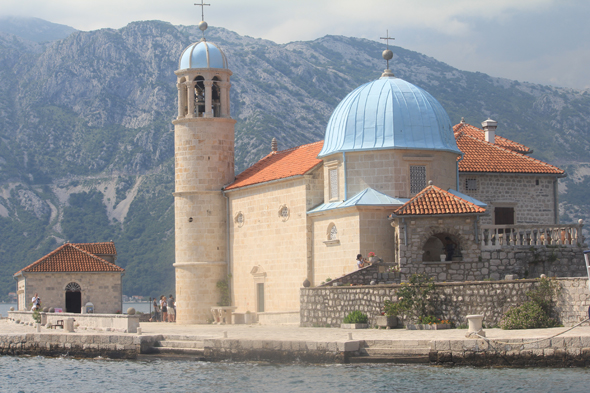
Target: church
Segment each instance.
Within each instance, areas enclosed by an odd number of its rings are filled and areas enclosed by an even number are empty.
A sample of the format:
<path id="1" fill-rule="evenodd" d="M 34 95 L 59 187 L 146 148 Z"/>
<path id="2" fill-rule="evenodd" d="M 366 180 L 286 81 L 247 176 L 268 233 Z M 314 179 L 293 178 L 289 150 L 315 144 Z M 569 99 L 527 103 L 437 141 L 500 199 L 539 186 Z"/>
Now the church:
<path id="1" fill-rule="evenodd" d="M 497 122 L 487 118 L 478 128 L 463 121 L 454 126 L 444 108 L 432 95 L 415 85 L 396 77 L 388 65 L 393 53 L 388 49 L 382 53 L 388 67 L 379 79 L 367 82 L 349 93 L 334 110 L 326 127 L 324 140 L 280 151 L 274 138 L 267 155 L 235 177 L 234 168 L 234 120 L 230 115 L 230 70 L 226 56 L 217 45 L 205 39 L 206 22 L 199 23 L 204 38 L 182 51 L 177 72 L 178 113 L 174 123 L 175 145 L 175 255 L 177 322 L 183 324 L 205 323 L 220 300 L 217 281 L 228 280 L 232 311 L 256 314 L 261 321 L 298 322 L 300 305 L 300 289 L 304 284 L 314 286 L 357 270 L 355 255 L 375 253 L 383 263 L 400 272 L 402 281 L 414 273 L 425 273 L 440 281 L 499 279 L 506 273 L 523 275 L 510 261 L 494 263 L 488 253 L 503 246 L 571 245 L 581 241 L 581 225 L 559 226 L 557 183 L 565 171 L 531 157 L 532 149 L 496 134 Z"/>

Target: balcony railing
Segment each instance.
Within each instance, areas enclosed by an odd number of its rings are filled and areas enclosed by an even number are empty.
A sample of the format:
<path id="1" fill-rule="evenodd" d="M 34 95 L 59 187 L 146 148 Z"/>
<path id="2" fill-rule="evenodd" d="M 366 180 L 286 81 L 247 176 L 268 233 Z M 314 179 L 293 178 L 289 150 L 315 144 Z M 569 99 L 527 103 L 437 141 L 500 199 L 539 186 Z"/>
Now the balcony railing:
<path id="1" fill-rule="evenodd" d="M 543 225 L 538 224 L 526 225 L 481 225 L 480 230 L 480 242 L 482 250 L 496 250 L 504 248 L 519 247 L 552 246 L 577 247 L 584 242 L 582 231 L 583 223 L 577 224 Z"/>

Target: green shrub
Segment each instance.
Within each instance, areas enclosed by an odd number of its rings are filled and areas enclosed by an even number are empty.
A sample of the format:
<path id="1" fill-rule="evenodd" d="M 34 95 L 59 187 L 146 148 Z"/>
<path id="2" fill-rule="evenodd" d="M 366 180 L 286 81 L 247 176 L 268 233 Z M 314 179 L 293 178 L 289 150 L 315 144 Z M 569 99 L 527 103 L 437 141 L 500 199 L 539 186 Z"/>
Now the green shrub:
<path id="1" fill-rule="evenodd" d="M 396 316 L 403 317 L 407 316 L 412 321 L 417 321 L 430 315 L 434 312 L 435 286 L 433 279 L 424 274 L 413 274 L 408 283 L 402 283 L 401 287 L 397 292 L 397 302 L 392 302 L 387 299 L 384 303 L 384 311 L 387 316 Z"/>
<path id="2" fill-rule="evenodd" d="M 357 310 L 350 313 L 344 318 L 343 323 L 348 324 L 366 324 L 368 321 L 368 316 L 360 311 Z"/>
<path id="3" fill-rule="evenodd" d="M 35 309 L 32 314 L 32 318 L 38 323 L 41 323 L 41 316 L 39 310 L 40 309 Z"/>
<path id="4" fill-rule="evenodd" d="M 505 313 L 500 322 L 500 327 L 507 330 L 512 329 L 522 329 L 547 328 L 559 326 L 558 321 L 550 317 L 552 313 L 554 300 L 562 289 L 557 281 L 545 278 L 538 279 L 538 284 L 534 290 L 527 292 L 527 295 L 531 300 L 525 303 L 520 306 L 511 308 Z"/>
<path id="5" fill-rule="evenodd" d="M 516 329 L 525 329 L 544 328 L 555 327 L 559 325 L 555 319 L 549 317 L 547 314 L 539 304 L 533 301 L 529 301 L 520 306 L 511 308 L 505 313 L 500 322 L 500 327 L 505 330 Z"/>

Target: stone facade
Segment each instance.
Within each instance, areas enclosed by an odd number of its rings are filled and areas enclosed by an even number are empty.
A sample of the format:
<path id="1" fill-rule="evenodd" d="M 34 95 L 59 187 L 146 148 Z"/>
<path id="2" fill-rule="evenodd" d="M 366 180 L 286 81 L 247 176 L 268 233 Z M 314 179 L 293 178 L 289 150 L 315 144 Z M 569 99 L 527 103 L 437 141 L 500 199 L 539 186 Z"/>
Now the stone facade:
<path id="1" fill-rule="evenodd" d="M 514 224 L 554 224 L 558 223 L 557 191 L 556 191 L 558 179 L 554 176 L 507 174 L 470 174 L 461 172 L 459 176 L 460 184 L 459 191 L 488 204 L 488 215 L 481 217 L 481 224 L 494 224 L 494 207 L 514 207 Z M 467 179 L 474 179 L 476 183 L 476 190 L 467 189 L 466 184 Z"/>
<path id="2" fill-rule="evenodd" d="M 483 314 L 487 326 L 497 326 L 503 314 L 511 307 L 517 306 L 529 300 L 525 294 L 536 286 L 537 280 L 516 280 L 512 281 L 447 283 L 437 283 L 436 317 L 447 319 L 458 325 L 467 323 L 465 317 L 472 314 Z M 301 289 L 301 326 L 305 327 L 320 326 L 339 327 L 344 317 L 352 311 L 359 310 L 369 316 L 369 325 L 375 325 L 375 317 L 381 315 L 385 299 L 395 301 L 397 290 L 401 287 L 395 284 L 357 287 L 343 286 L 308 288 Z M 590 297 L 587 278 L 557 278 L 562 290 L 556 302 L 555 310 L 560 321 L 566 326 L 570 326 L 587 318 L 587 311 L 590 304 Z"/>
<path id="3" fill-rule="evenodd" d="M 310 192 L 323 182 L 322 171 L 316 170 L 310 174 L 293 179 L 239 189 L 227 192 L 230 203 L 230 243 L 232 247 L 232 279 L 233 305 L 237 307 L 236 312 L 257 312 L 261 310 L 259 302 L 260 283 L 263 287 L 263 311 L 267 312 L 299 310 L 298 290 L 311 271 L 311 238 L 308 234 L 309 222 L 305 212 L 321 202 L 322 193 Z"/>
<path id="4" fill-rule="evenodd" d="M 83 307 L 88 301 L 94 304 L 94 313 L 110 314 L 122 311 L 122 275 L 118 272 L 104 272 L 94 273 L 90 272 L 70 273 L 38 273 L 28 272 L 18 277 L 17 285 L 19 293 L 18 309 L 23 312 L 32 308 L 31 299 L 36 292 L 40 295 L 42 307 L 50 307 L 66 309 L 65 289 L 68 284 L 74 282 L 81 286 L 81 303 Z"/>
<path id="5" fill-rule="evenodd" d="M 324 175 L 326 180 L 324 188 L 325 202 L 330 202 L 329 182 L 328 170 L 334 167 L 338 169 L 339 181 L 339 200 L 345 200 L 345 194 L 349 198 L 369 187 L 394 197 L 408 198 L 414 195 L 410 192 L 410 166 L 417 165 L 426 167 L 426 182 L 433 179 L 436 185 L 445 189 L 456 188 L 456 154 L 442 151 L 420 150 L 405 150 L 396 150 L 352 152 L 346 154 L 346 165 L 343 165 L 342 154 L 336 154 L 324 158 Z"/>

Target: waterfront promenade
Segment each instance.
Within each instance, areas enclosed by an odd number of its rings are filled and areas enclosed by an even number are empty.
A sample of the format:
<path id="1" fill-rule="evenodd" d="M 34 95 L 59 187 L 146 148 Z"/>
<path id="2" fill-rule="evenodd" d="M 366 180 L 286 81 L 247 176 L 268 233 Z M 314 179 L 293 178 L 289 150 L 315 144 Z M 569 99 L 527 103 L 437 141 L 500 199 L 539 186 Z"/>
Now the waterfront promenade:
<path id="1" fill-rule="evenodd" d="M 215 361 L 220 360 L 325 363 L 371 363 L 382 362 L 485 366 L 541 366 L 562 367 L 571 366 L 590 367 L 590 327 L 587 321 L 575 329 L 565 328 L 517 330 L 485 329 L 486 338 L 466 338 L 467 329 L 436 330 L 374 329 L 306 328 L 292 325 L 265 326 L 261 325 L 177 325 L 173 323 L 141 323 L 141 334 L 77 328 L 75 332 L 42 328 L 38 333 L 34 327 L 3 319 L 0 323 L 0 346 L 2 354 L 89 357 L 101 357 L 134 359 L 140 356 L 182 356 L 200 360 Z"/>

